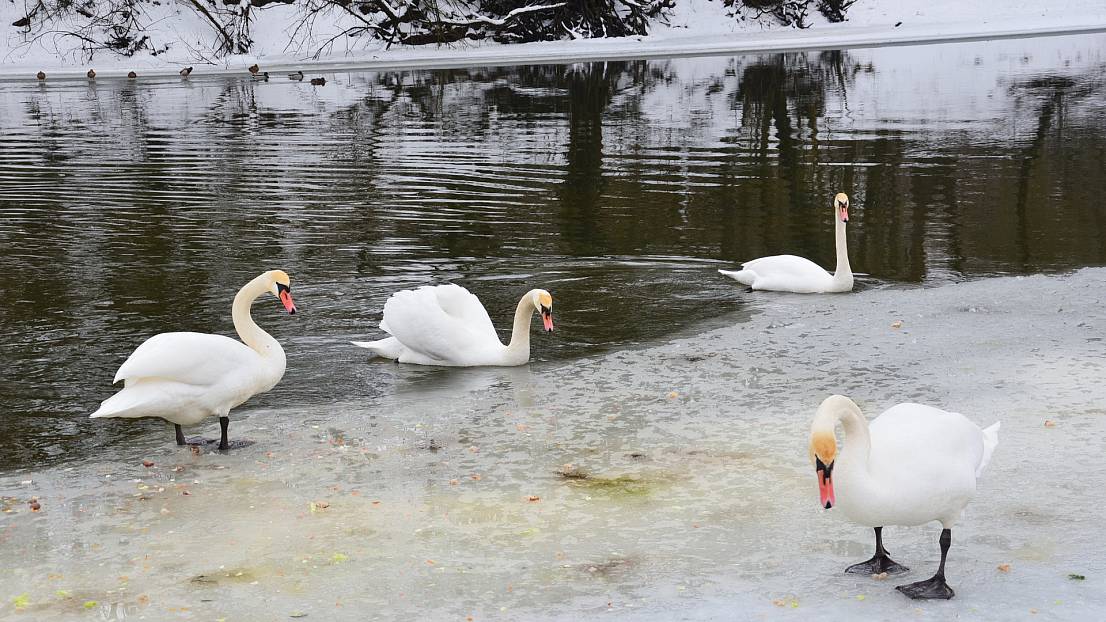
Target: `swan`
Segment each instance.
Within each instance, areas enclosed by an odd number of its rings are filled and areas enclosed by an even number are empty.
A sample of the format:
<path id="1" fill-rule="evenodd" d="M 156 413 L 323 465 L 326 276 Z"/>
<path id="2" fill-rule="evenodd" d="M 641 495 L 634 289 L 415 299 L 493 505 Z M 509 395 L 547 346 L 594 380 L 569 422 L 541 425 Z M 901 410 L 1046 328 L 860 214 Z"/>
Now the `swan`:
<path id="1" fill-rule="evenodd" d="M 529 329 L 531 316 L 535 311 L 540 313 L 546 331 L 553 332 L 552 298 L 548 291 L 540 289 L 529 290 L 520 300 L 515 311 L 511 342 L 507 345 L 502 344 L 484 307 L 477 297 L 456 283 L 399 291 L 392 295 L 385 304 L 380 328 L 392 336 L 386 339 L 369 342 L 350 342 L 372 351 L 378 356 L 404 363 L 444 366 L 515 366 L 527 363 L 530 355 Z"/>
<path id="2" fill-rule="evenodd" d="M 195 424 L 210 416 L 219 416 L 221 428 L 220 450 L 228 450 L 229 411 L 256 394 L 268 391 L 277 384 L 285 372 L 286 362 L 284 351 L 275 339 L 256 325 L 249 312 L 254 300 L 268 292 L 280 299 L 289 314 L 297 312 L 290 291 L 290 277 L 280 269 L 263 273 L 242 287 L 235 297 L 232 308 L 233 323 L 242 342 L 220 335 L 190 332 L 162 333 L 149 338 L 136 349 L 117 371 L 113 384 L 123 380 L 124 388 L 103 402 L 91 418 L 118 417 L 123 418 L 160 417 L 175 424 L 177 445 L 186 445 L 181 426 Z"/>
<path id="3" fill-rule="evenodd" d="M 834 199 L 835 241 L 837 262 L 836 269 L 832 275 L 810 260 L 792 255 L 781 255 L 759 258 L 743 263 L 740 271 L 718 270 L 722 274 L 749 286 L 750 290 L 763 290 L 799 293 L 832 293 L 852 291 L 853 277 L 849 262 L 846 239 L 846 227 L 848 220 L 849 199 L 845 193 L 838 193 Z"/>
<path id="4" fill-rule="evenodd" d="M 998 443 L 999 421 L 984 430 L 962 415 L 919 404 L 903 403 L 886 410 L 869 425 L 856 404 L 846 396 L 834 395 L 825 399 L 818 409 L 811 427 L 810 452 L 817 473 L 821 505 L 828 510 L 836 504 L 852 522 L 874 528 L 876 541 L 875 555 L 869 560 L 849 567 L 844 572 L 854 574 L 901 573 L 908 569 L 891 560 L 882 543 L 882 526 L 889 525 L 916 526 L 935 520 L 940 521 L 943 528 L 939 540 L 941 559 L 937 573 L 930 579 L 896 587 L 912 599 L 951 599 L 955 592 L 946 584 L 944 572 L 946 557 L 951 544 L 951 529 L 976 491 L 976 483 Z M 839 421 L 842 425 L 845 437 L 838 457 L 835 428 Z"/>

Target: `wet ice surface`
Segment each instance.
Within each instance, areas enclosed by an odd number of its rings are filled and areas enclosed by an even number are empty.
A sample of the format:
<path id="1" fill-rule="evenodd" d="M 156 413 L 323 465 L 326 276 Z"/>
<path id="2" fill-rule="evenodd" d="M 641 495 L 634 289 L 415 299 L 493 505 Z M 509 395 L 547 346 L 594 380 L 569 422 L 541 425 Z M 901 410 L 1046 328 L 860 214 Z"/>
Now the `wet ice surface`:
<path id="1" fill-rule="evenodd" d="M 1000 278 L 928 288 L 884 288 L 837 296 L 751 295 L 753 315 L 735 315 L 731 326 L 645 348 L 520 369 L 436 370 L 350 360 L 394 373 L 397 390 L 376 397 L 370 386 L 353 387 L 332 401 L 236 411 L 230 434 L 257 442 L 232 454 L 194 454 L 171 444 L 171 429 L 152 424 L 141 445 L 78 465 L 0 478 L 6 512 L 0 515 L 0 616 L 153 619 L 279 619 L 307 613 L 310 619 L 553 619 L 838 619 L 854 615 L 893 620 L 1002 619 L 1085 619 L 1089 612 L 1106 610 L 1106 528 L 1099 513 L 1106 496 L 1102 466 L 1106 364 L 1101 339 L 1106 269 L 1085 269 L 1071 275 Z M 913 602 L 894 591 L 893 585 L 930 576 L 938 563 L 937 526 L 885 529 L 885 542 L 895 559 L 913 569 L 905 578 L 884 581 L 841 575 L 844 566 L 871 556 L 871 532 L 820 508 L 806 448 L 807 426 L 820 399 L 834 391 L 854 397 L 870 417 L 899 401 L 915 400 L 962 412 L 981 425 L 1002 419 L 1000 445 L 963 520 L 954 531 L 947 575 L 958 596 L 951 602 Z M 42 510 L 31 513 L 26 500 L 38 496 Z"/>

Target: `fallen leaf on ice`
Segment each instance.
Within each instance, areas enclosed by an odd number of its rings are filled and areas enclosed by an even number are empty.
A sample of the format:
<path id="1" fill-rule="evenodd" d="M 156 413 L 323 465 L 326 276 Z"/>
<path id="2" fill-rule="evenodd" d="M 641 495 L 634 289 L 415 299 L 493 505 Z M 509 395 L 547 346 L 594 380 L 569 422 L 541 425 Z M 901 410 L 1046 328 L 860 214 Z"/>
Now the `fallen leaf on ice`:
<path id="1" fill-rule="evenodd" d="M 776 599 L 772 601 L 772 605 L 779 607 L 783 607 L 787 604 L 786 603 L 783 599 Z"/>
<path id="2" fill-rule="evenodd" d="M 895 320 L 891 325 L 892 328 L 897 329 L 901 328 L 903 324 L 904 323 L 900 320 Z"/>
<path id="3" fill-rule="evenodd" d="M 332 562 L 337 563 L 342 563 L 348 561 L 349 557 L 347 555 L 340 553 L 336 553 L 331 557 Z"/>
<path id="4" fill-rule="evenodd" d="M 872 578 L 878 580 L 885 580 L 889 577 L 887 572 L 880 572 L 882 573 L 877 573 L 872 575 Z"/>
<path id="5" fill-rule="evenodd" d="M 678 391 L 673 390 L 668 393 L 667 396 L 669 399 L 673 399 L 677 398 L 679 395 Z"/>
<path id="6" fill-rule="evenodd" d="M 1051 420 L 1045 420 L 1044 423 L 1044 427 L 1055 427 L 1055 422 Z"/>
<path id="7" fill-rule="evenodd" d="M 862 595 L 858 595 L 854 598 L 859 601 L 864 601 L 866 597 L 865 595 L 861 594 Z"/>
<path id="8" fill-rule="evenodd" d="M 1086 579 L 1085 575 L 1080 574 L 1072 573 L 1068 575 L 1069 580 L 1082 581 Z"/>
<path id="9" fill-rule="evenodd" d="M 98 602 L 94 600 L 90 600 L 83 603 L 83 608 L 86 609 L 90 609 L 95 608 L 98 604 Z"/>
<path id="10" fill-rule="evenodd" d="M 30 602 L 28 593 L 24 593 L 13 597 L 11 601 L 15 609 L 23 609 L 29 606 Z"/>
<path id="11" fill-rule="evenodd" d="M 997 568 L 1000 572 L 1007 573 L 1009 572 L 1011 568 L 1010 564 L 1006 563 L 998 564 Z"/>
<path id="12" fill-rule="evenodd" d="M 531 495 L 527 497 L 527 501 L 532 502 L 538 502 L 540 501 L 540 497 L 536 495 Z"/>
<path id="13" fill-rule="evenodd" d="M 153 467 L 155 464 L 154 462 L 147 459 L 142 461 L 142 465 L 147 468 Z"/>
<path id="14" fill-rule="evenodd" d="M 455 479 L 451 479 L 450 481 L 449 479 L 449 485 L 454 486 L 458 485 L 459 484 L 459 480 Z"/>

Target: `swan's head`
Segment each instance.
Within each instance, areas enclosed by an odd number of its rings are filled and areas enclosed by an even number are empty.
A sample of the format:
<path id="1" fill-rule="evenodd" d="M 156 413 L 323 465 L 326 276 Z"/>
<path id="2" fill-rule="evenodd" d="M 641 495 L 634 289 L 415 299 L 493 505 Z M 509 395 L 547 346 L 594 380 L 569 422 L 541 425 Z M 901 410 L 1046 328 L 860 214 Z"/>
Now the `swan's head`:
<path id="1" fill-rule="evenodd" d="M 283 304 L 289 314 L 295 314 L 297 311 L 290 292 L 290 278 L 283 270 L 273 270 L 264 274 L 269 282 L 269 289 Z"/>
<path id="2" fill-rule="evenodd" d="M 834 205 L 837 219 L 843 223 L 848 223 L 848 217 L 849 197 L 844 193 L 837 193 L 834 199 Z"/>
<path id="3" fill-rule="evenodd" d="M 817 476 L 820 496 L 820 505 L 826 509 L 830 509 L 836 503 L 835 498 L 832 475 L 837 451 L 837 445 L 834 431 L 839 415 L 837 400 L 841 399 L 848 400 L 840 396 L 832 396 L 825 400 L 819 408 L 811 428 L 809 449 L 811 461 L 815 467 Z"/>
<path id="4" fill-rule="evenodd" d="M 552 314 L 552 296 L 545 290 L 539 289 L 535 289 L 530 292 L 531 300 L 536 310 L 542 317 L 544 328 L 547 332 L 552 332 L 554 329 Z"/>

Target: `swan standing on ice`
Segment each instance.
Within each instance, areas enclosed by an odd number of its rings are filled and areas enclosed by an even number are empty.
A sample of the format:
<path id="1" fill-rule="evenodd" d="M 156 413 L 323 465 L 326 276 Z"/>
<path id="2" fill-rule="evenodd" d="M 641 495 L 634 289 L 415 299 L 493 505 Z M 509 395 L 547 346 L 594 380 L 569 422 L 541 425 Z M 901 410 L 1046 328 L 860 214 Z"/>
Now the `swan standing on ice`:
<path id="1" fill-rule="evenodd" d="M 177 445 L 186 445 L 181 426 L 195 424 L 210 416 L 219 416 L 221 428 L 220 450 L 228 449 L 229 411 L 256 394 L 268 391 L 277 384 L 285 372 L 286 362 L 284 351 L 275 339 L 256 325 L 249 313 L 253 300 L 269 292 L 281 301 L 290 315 L 297 311 L 290 293 L 290 279 L 284 271 L 274 270 L 263 273 L 245 285 L 234 298 L 232 313 L 234 326 L 242 342 L 220 335 L 189 332 L 162 333 L 149 338 L 137 348 L 118 370 L 113 383 L 124 381 L 124 388 L 103 402 L 91 418 L 112 417 L 128 418 L 160 417 L 175 424 Z"/>
<path id="2" fill-rule="evenodd" d="M 877 417 L 869 426 L 857 405 L 848 398 L 835 394 L 822 401 L 811 427 L 810 452 L 817 472 L 821 505 L 828 510 L 836 504 L 852 522 L 875 528 L 876 550 L 872 559 L 849 567 L 845 572 L 857 574 L 898 573 L 908 570 L 891 560 L 882 544 L 882 527 L 886 525 L 916 526 L 935 520 L 940 521 L 944 530 L 940 534 L 941 561 L 936 574 L 928 580 L 897 586 L 898 590 L 913 599 L 950 599 L 955 594 L 945 581 L 945 561 L 951 542 L 951 529 L 975 493 L 977 479 L 985 468 L 998 442 L 999 422 L 983 429 L 962 415 L 919 404 L 905 403 L 894 406 Z M 840 421 L 846 436 L 838 456 L 834 427 Z"/>
<path id="3" fill-rule="evenodd" d="M 424 286 L 414 290 L 403 290 L 392 295 L 385 304 L 380 328 L 392 336 L 382 340 L 350 343 L 371 350 L 378 356 L 404 363 L 444 366 L 515 366 L 528 363 L 530 354 L 529 328 L 532 315 L 536 312 L 540 314 L 546 331 L 553 332 L 552 298 L 548 291 L 540 289 L 529 290 L 520 300 L 515 311 L 511 341 L 507 346 L 501 343 L 486 310 L 477 297 L 459 285 L 449 284 L 438 286 Z"/>
<path id="4" fill-rule="evenodd" d="M 838 193 L 834 199 L 835 239 L 837 264 L 835 272 L 831 275 L 811 260 L 792 255 L 782 255 L 759 258 L 742 264 L 742 269 L 738 271 L 718 270 L 722 274 L 749 286 L 751 290 L 763 290 L 799 293 L 831 293 L 852 291 L 853 277 L 849 262 L 846 239 L 849 201 L 847 194 Z"/>

